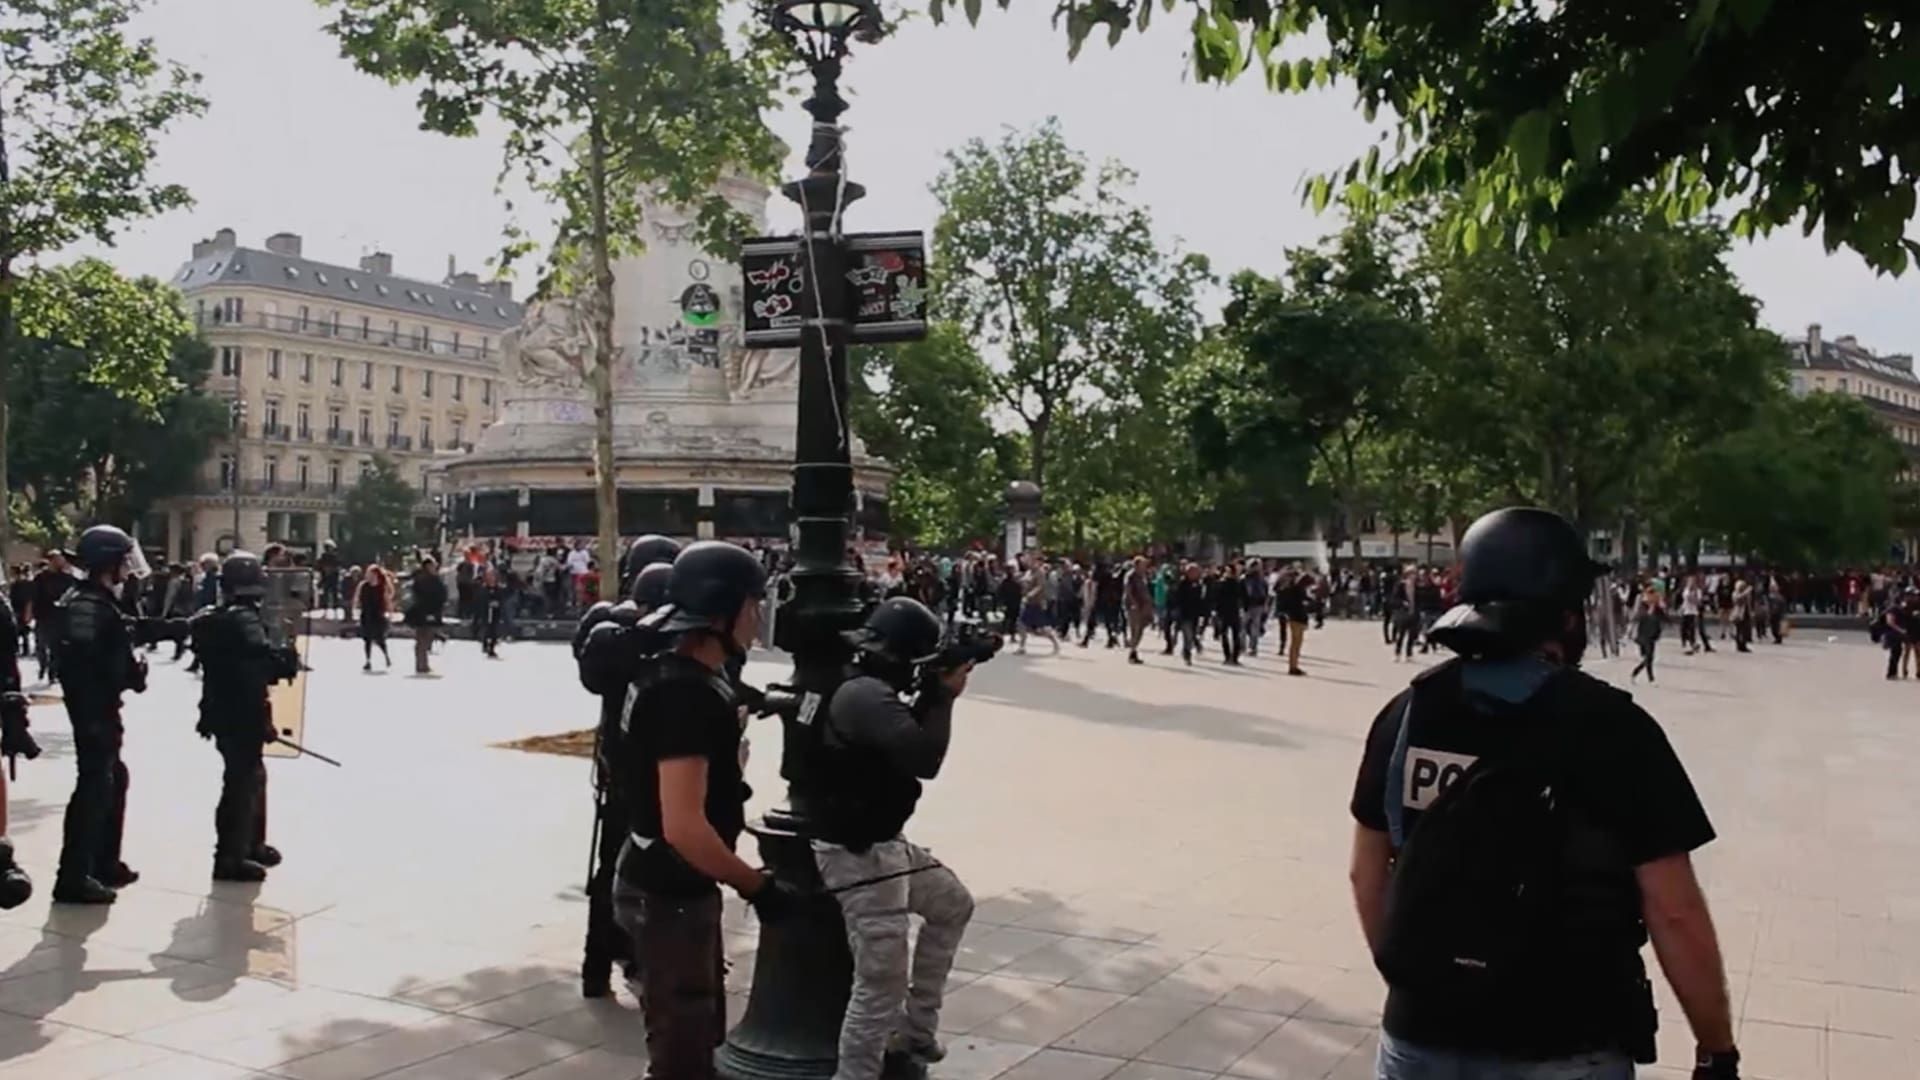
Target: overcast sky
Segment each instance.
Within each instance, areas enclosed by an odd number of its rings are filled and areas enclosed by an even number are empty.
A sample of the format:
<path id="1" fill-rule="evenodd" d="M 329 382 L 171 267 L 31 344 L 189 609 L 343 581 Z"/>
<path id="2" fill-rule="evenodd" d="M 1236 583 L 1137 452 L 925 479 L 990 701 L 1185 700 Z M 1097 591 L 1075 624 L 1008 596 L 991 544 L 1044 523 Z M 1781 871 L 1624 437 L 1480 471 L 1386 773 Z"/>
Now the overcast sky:
<path id="1" fill-rule="evenodd" d="M 1096 158 L 1117 157 L 1139 172 L 1138 199 L 1151 208 L 1162 234 L 1212 258 L 1217 271 L 1278 269 L 1283 248 L 1330 232 L 1336 224 L 1300 205 L 1300 177 L 1344 162 L 1366 147 L 1371 134 L 1343 89 L 1304 95 L 1269 95 L 1254 79 L 1230 89 L 1194 85 L 1185 76 L 1183 26 L 1171 17 L 1113 51 L 1094 43 L 1072 64 L 1044 15 L 1053 5 L 1028 1 L 1011 13 L 990 13 L 981 29 L 916 21 L 882 45 L 862 50 L 848 66 L 848 163 L 870 196 L 850 212 L 849 225 L 864 230 L 931 227 L 937 209 L 927 189 L 950 147 L 1057 116 L 1070 143 Z M 161 138 L 160 174 L 189 186 L 199 204 L 129 230 L 113 257 L 128 271 L 167 275 L 188 256 L 192 241 L 228 225 L 249 245 L 280 229 L 301 233 L 310 257 L 349 263 L 375 247 L 392 252 L 400 273 L 438 280 L 450 255 L 473 269 L 496 250 L 505 213 L 493 189 L 499 146 L 486 138 L 453 140 L 418 130 L 412 92 L 357 73 L 342 59 L 313 0 L 156 0 L 139 27 L 156 38 L 165 54 L 201 71 L 210 108 L 205 117 L 181 123 Z M 1848 332 L 1882 353 L 1920 350 L 1920 271 L 1899 280 L 1877 278 L 1852 254 L 1831 255 L 1796 233 L 1736 247 L 1732 261 L 1772 328 L 1797 333 L 1816 320 L 1830 337 Z M 774 118 L 775 130 L 797 149 L 804 143 L 808 119 L 795 107 Z M 798 213 L 777 200 L 775 232 L 796 225 Z"/>

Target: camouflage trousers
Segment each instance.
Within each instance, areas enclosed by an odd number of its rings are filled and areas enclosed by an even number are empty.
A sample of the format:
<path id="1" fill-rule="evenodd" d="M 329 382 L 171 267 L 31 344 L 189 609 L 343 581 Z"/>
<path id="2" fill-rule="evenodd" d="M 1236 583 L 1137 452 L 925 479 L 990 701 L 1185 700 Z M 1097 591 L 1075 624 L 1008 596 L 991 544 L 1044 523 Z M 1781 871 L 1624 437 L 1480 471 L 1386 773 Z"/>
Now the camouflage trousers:
<path id="1" fill-rule="evenodd" d="M 852 987 L 840 1035 L 835 1080 L 873 1080 L 880 1075 L 885 1052 L 895 1035 L 908 1047 L 933 1044 L 946 983 L 973 908 L 973 897 L 953 872 L 937 862 L 926 850 L 898 837 L 858 852 L 815 840 L 812 849 L 825 887 L 838 893 L 853 960 Z M 916 942 L 909 944 L 909 915 L 920 915 L 924 921 Z"/>

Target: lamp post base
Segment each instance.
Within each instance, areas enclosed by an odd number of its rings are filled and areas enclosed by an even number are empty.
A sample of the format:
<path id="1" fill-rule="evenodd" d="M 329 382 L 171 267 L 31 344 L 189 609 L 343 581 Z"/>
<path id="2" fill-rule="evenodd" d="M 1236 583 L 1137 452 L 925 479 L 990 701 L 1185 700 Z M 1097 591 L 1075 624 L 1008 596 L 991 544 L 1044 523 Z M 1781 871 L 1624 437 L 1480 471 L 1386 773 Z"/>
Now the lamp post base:
<path id="1" fill-rule="evenodd" d="M 850 988 L 852 963 L 838 901 L 823 891 L 810 843 L 778 816 L 749 825 L 765 865 L 775 876 L 797 887 L 808 896 L 793 914 L 771 925 L 760 925 L 753 984 L 746 1011 L 716 1056 L 717 1072 L 726 1080 L 830 1080 L 836 1069 L 838 1040 Z"/>

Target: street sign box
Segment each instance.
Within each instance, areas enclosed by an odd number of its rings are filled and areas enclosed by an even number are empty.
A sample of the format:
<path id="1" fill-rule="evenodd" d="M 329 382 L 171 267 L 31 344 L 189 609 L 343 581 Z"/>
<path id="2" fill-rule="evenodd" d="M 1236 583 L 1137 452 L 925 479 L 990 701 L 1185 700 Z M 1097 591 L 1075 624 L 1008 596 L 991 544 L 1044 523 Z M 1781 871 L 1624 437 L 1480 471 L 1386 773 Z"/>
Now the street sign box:
<path id="1" fill-rule="evenodd" d="M 850 339 L 853 343 L 874 344 L 918 340 L 925 337 L 928 296 L 924 236 L 918 232 L 850 234 L 844 238 L 849 296 L 853 311 Z M 742 243 L 742 268 L 744 285 L 743 340 L 751 348 L 793 348 L 800 344 L 808 281 L 806 253 L 798 237 L 764 237 Z"/>

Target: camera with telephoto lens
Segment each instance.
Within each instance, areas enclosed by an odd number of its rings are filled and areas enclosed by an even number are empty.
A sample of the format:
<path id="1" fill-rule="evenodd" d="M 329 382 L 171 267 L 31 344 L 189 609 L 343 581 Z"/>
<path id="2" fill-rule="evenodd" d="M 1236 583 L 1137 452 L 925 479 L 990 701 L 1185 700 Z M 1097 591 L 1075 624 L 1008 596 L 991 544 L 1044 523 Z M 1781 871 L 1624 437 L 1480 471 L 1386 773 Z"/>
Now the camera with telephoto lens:
<path id="1" fill-rule="evenodd" d="M 939 654 L 926 666 L 941 672 L 950 671 L 967 664 L 980 664 L 992 660 L 1005 644 L 1002 636 L 975 623 L 956 623 L 943 642 Z"/>

